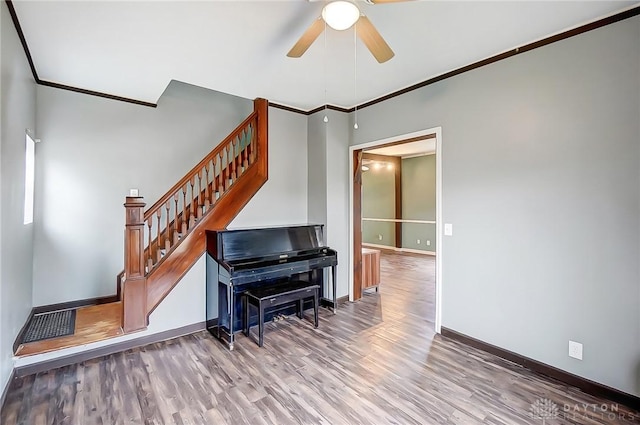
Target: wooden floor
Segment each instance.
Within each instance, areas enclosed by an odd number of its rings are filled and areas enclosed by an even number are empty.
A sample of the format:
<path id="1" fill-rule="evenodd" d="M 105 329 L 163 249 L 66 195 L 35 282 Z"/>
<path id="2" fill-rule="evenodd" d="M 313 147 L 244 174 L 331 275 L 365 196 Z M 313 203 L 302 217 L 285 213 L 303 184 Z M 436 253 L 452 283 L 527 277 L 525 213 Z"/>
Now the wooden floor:
<path id="1" fill-rule="evenodd" d="M 76 313 L 75 330 L 73 335 L 33 342 L 20 345 L 15 354 L 18 356 L 25 356 L 43 353 L 70 347 L 78 346 L 114 337 L 123 334 L 121 326 L 122 318 L 122 307 L 120 302 L 104 304 L 78 308 Z"/>
<path id="2" fill-rule="evenodd" d="M 602 412 L 601 406 L 615 410 L 615 404 L 588 396 L 575 389 L 544 378 L 493 356 L 439 336 L 433 336 L 434 258 L 424 256 L 391 254 L 382 256 L 382 282 L 379 293 L 367 294 L 361 302 L 344 305 L 335 316 L 323 308 L 319 329 L 314 329 L 311 323 L 292 318 L 266 325 L 264 349 L 240 335 L 234 352 L 227 351 L 220 343 L 204 332 L 15 380 L 10 388 L 0 421 L 3 425 L 30 424 L 294 424 L 619 424 L 640 423 L 640 416 L 619 405 L 615 412 Z"/>

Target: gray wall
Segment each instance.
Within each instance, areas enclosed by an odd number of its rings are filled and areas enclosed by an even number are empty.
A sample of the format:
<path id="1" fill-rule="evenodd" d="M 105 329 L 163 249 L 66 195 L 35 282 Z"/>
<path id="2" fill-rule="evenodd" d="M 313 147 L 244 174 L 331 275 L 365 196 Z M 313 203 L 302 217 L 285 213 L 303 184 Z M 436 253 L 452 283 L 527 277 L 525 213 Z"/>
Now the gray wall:
<path id="1" fill-rule="evenodd" d="M 326 134 L 327 125 L 322 121 L 322 117 L 316 114 L 308 118 L 308 132 L 307 136 L 308 154 L 308 215 L 309 221 L 313 223 L 326 224 L 327 220 L 327 157 Z"/>
<path id="2" fill-rule="evenodd" d="M 305 116 L 269 107 L 269 177 L 267 182 L 230 224 L 228 228 L 249 227 L 262 227 L 266 226 L 307 223 L 308 219 L 307 193 L 308 189 L 307 178 L 307 120 Z"/>
<path id="3" fill-rule="evenodd" d="M 32 289 L 33 225 L 23 225 L 25 159 L 25 129 L 36 130 L 35 121 L 36 88 L 25 55 L 10 17 L 6 4 L 0 5 L 1 72 L 0 87 L 0 181 L 1 188 L 0 205 L 0 380 L 0 393 L 5 388 L 12 369 L 13 343 L 19 331 L 24 324 L 32 306 Z"/>
<path id="4" fill-rule="evenodd" d="M 436 158 L 434 154 L 412 158 L 402 159 L 402 218 L 406 220 L 413 220 L 436 221 Z M 402 223 L 402 247 L 411 249 L 436 252 L 436 228 L 435 224 L 411 223 Z M 431 245 L 426 245 L 428 240 Z"/>
<path id="5" fill-rule="evenodd" d="M 339 205 L 349 204 L 349 158 L 343 154 L 348 151 L 350 126 L 348 114 L 330 110 L 328 114 L 330 120 L 327 124 L 327 242 L 330 247 L 337 250 L 339 265 L 337 269 L 338 278 L 337 285 L 337 297 L 348 296 L 349 289 L 348 285 L 349 271 L 349 210 L 335 207 Z"/>
<path id="6" fill-rule="evenodd" d="M 41 305 L 99 296 L 115 293 L 115 276 L 123 267 L 124 198 L 130 188 L 138 188 L 149 206 L 200 160 L 253 110 L 252 101 L 173 81 L 160 99 L 157 108 L 148 108 L 46 87 L 38 87 L 38 121 L 42 142 L 39 146 L 36 211 L 34 274 L 34 305 Z M 239 227 L 307 222 L 307 217 L 307 128 L 306 117 L 269 107 L 270 132 L 269 180 L 229 227 Z"/>
<path id="7" fill-rule="evenodd" d="M 440 252 L 443 256 L 443 325 L 487 342 L 632 394 L 640 395 L 640 137 L 640 20 L 639 16 L 484 67 L 358 111 L 359 128 L 352 136 L 354 145 L 442 125 L 443 207 L 444 222 L 453 224 L 454 236 L 444 238 Z M 567 357 L 569 339 L 584 343 L 584 361 Z"/>
<path id="8" fill-rule="evenodd" d="M 325 224 L 325 237 L 327 245 L 338 251 L 338 258 L 337 297 L 348 296 L 349 288 L 348 282 L 349 274 L 349 210 L 339 206 L 349 205 L 349 159 L 345 153 L 348 149 L 349 141 L 349 114 L 330 110 L 325 114 L 330 118 L 328 123 L 323 122 L 325 111 L 320 111 L 308 117 L 308 137 L 307 141 L 309 154 L 308 162 L 309 192 L 309 221 Z"/>
<path id="9" fill-rule="evenodd" d="M 395 219 L 395 171 L 384 168 L 378 169 L 372 167 L 367 171 L 362 173 L 362 218 Z M 362 222 L 362 242 L 365 243 L 390 246 L 395 248 L 395 223 L 391 222 L 365 221 Z"/>
<path id="10" fill-rule="evenodd" d="M 35 306 L 115 294 L 115 276 L 123 267 L 124 198 L 130 188 L 137 188 L 150 206 L 253 111 L 252 101 L 172 81 L 159 101 L 156 109 L 40 86 L 37 90 L 38 101 L 37 124 L 42 142 L 39 146 L 37 166 L 33 293 Z"/>

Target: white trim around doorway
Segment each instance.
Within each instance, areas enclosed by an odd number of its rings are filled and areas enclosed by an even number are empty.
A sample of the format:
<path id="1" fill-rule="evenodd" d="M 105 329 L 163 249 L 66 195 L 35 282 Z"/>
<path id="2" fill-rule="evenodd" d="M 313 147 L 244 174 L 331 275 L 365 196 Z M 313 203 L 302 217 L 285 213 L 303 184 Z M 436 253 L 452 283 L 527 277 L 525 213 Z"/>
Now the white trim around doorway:
<path id="1" fill-rule="evenodd" d="M 436 262 L 436 291 L 435 333 L 441 333 L 442 319 L 443 258 L 442 251 L 443 224 L 442 215 L 442 127 L 436 127 L 415 132 L 378 140 L 367 142 L 349 147 L 349 242 L 349 292 L 349 300 L 353 301 L 354 297 L 353 290 L 353 251 L 354 247 L 353 232 L 354 225 L 353 206 L 353 153 L 355 150 L 364 149 L 417 137 L 431 135 L 435 135 L 436 141 L 436 245 L 437 249 Z"/>

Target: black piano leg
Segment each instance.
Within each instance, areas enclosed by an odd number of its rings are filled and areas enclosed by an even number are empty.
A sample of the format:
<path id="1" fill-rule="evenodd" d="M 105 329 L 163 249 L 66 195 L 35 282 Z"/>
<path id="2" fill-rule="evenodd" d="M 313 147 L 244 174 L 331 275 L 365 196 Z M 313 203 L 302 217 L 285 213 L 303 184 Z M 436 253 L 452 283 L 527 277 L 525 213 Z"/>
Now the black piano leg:
<path id="1" fill-rule="evenodd" d="M 336 266 L 332 266 L 332 286 L 333 294 L 332 292 L 333 302 L 333 313 L 336 314 L 337 308 L 337 294 L 336 296 L 337 288 L 337 268 Z"/>
<path id="2" fill-rule="evenodd" d="M 250 326 L 250 319 L 249 304 L 247 300 L 247 296 L 243 295 L 242 297 L 244 317 L 243 324 L 243 331 L 245 335 L 245 336 L 249 336 Z"/>
<path id="3" fill-rule="evenodd" d="M 313 303 L 314 301 L 314 327 L 318 329 L 319 319 L 318 315 L 319 303 L 319 290 L 316 290 L 314 294 Z"/>
<path id="4" fill-rule="evenodd" d="M 264 308 L 260 302 L 259 315 L 259 347 L 263 347 L 264 324 L 264 315 L 265 313 Z"/>
<path id="5" fill-rule="evenodd" d="M 232 285 L 228 285 L 229 315 L 229 350 L 234 350 L 234 339 L 235 341 L 234 332 L 234 324 L 235 316 L 234 318 L 235 302 L 235 298 L 234 289 Z"/>
<path id="6" fill-rule="evenodd" d="M 297 315 L 299 319 L 303 319 L 304 304 L 304 300 L 302 299 L 301 298 L 298 302 L 297 309 Z"/>

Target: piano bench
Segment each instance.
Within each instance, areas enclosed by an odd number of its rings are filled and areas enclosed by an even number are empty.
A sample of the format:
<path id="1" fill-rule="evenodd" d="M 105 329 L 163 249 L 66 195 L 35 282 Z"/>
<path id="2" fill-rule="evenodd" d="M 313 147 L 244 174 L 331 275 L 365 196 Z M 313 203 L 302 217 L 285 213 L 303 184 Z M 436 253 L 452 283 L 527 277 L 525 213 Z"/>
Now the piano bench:
<path id="1" fill-rule="evenodd" d="M 258 346 L 263 347 L 264 321 L 266 311 L 286 304 L 296 302 L 297 314 L 301 320 L 303 317 L 304 301 L 309 298 L 313 298 L 314 318 L 314 327 L 318 328 L 319 285 L 301 281 L 290 281 L 278 285 L 255 288 L 247 290 L 243 294 L 243 307 L 244 311 L 243 324 L 243 331 L 246 336 L 250 337 L 250 307 L 255 306 L 258 310 L 258 331 L 259 337 Z"/>

